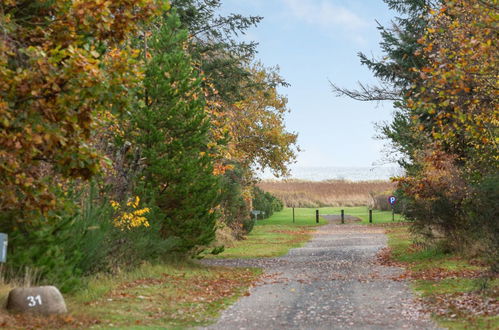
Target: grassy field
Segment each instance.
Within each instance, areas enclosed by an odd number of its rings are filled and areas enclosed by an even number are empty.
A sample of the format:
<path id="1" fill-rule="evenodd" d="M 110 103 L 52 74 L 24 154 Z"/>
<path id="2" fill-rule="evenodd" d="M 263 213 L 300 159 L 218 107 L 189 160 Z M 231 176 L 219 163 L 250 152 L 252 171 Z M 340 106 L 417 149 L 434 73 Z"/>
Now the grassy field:
<path id="1" fill-rule="evenodd" d="M 260 188 L 271 193 L 281 199 L 286 206 L 305 207 L 346 206 L 361 206 L 369 205 L 372 201 L 371 195 L 375 195 L 381 193 L 389 194 L 396 187 L 393 183 L 386 181 L 375 181 L 355 182 L 340 180 L 333 180 L 318 182 L 295 180 L 289 180 L 277 181 L 264 181 L 258 184 Z"/>
<path id="2" fill-rule="evenodd" d="M 319 208 L 320 214 L 332 214 L 339 215 L 342 209 L 345 210 L 345 215 L 349 215 L 357 217 L 361 219 L 362 223 L 369 224 L 369 208 L 361 206 L 359 207 L 333 207 Z M 372 210 L 373 220 L 373 224 L 380 223 L 392 223 L 392 214 L 390 211 L 386 211 Z M 395 214 L 394 219 L 397 222 L 406 220 L 399 214 Z"/>
<path id="3" fill-rule="evenodd" d="M 224 252 L 218 255 L 214 256 L 207 255 L 208 258 L 246 258 L 269 257 L 280 256 L 286 254 L 289 249 L 299 247 L 309 240 L 314 227 L 327 223 L 324 219 L 320 218 L 317 225 L 315 212 L 318 210 L 320 215 L 325 215 L 340 214 L 342 208 L 345 210 L 345 214 L 355 216 L 362 219 L 362 223 L 369 223 L 369 215 L 367 207 L 329 207 L 325 208 L 295 208 L 295 221 L 293 224 L 293 212 L 292 208 L 286 208 L 282 211 L 278 212 L 268 219 L 264 220 L 258 220 L 251 234 L 244 240 L 235 242 L 233 247 L 226 248 Z M 380 223 L 392 223 L 392 216 L 391 212 L 381 211 L 374 210 L 373 213 L 373 224 Z M 399 215 L 395 215 L 395 221 L 401 221 L 404 219 Z"/>
<path id="4" fill-rule="evenodd" d="M 226 248 L 224 252 L 215 256 L 206 256 L 209 258 L 247 258 L 270 257 L 280 256 L 285 254 L 292 248 L 299 247 L 310 239 L 313 228 L 326 222 L 322 218 L 318 225 L 315 220 L 315 209 L 295 209 L 295 221 L 293 224 L 292 209 L 287 208 L 282 211 L 276 213 L 268 219 L 264 220 L 258 220 L 252 232 L 246 239 L 235 242 L 233 247 Z"/>
<path id="5" fill-rule="evenodd" d="M 497 277 L 491 278 L 486 267 L 478 260 L 468 260 L 458 255 L 445 253 L 439 249 L 413 243 L 414 241 L 406 226 L 388 229 L 389 243 L 391 251 L 389 256 L 384 256 L 408 270 L 401 277 L 411 279 L 415 290 L 420 293 L 426 306 L 442 327 L 454 329 L 499 329 L 499 317 L 497 313 L 497 300 L 499 296 L 499 281 Z"/>

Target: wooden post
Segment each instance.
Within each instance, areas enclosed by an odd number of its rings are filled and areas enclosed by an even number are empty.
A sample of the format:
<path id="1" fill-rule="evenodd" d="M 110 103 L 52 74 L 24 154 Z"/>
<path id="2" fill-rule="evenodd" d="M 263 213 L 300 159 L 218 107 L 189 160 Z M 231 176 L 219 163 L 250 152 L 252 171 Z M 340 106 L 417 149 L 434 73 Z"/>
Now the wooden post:
<path id="1" fill-rule="evenodd" d="M 345 223 L 344 218 L 344 210 L 341 210 L 341 223 L 344 224 Z"/>
<path id="2" fill-rule="evenodd" d="M 369 210 L 369 223 L 373 223 L 372 210 Z"/>
<path id="3" fill-rule="evenodd" d="M 293 218 L 293 223 L 295 223 L 295 209 L 293 206 L 292 210 Z"/>
<path id="4" fill-rule="evenodd" d="M 319 210 L 316 210 L 316 223 L 319 223 Z"/>

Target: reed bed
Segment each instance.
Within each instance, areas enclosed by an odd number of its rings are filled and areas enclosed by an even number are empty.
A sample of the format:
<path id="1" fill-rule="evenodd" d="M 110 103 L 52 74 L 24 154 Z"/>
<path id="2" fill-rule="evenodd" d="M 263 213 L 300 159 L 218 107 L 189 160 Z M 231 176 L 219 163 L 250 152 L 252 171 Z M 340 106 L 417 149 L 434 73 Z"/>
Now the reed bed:
<path id="1" fill-rule="evenodd" d="M 343 180 L 331 180 L 318 182 L 297 180 L 284 180 L 280 181 L 272 180 L 267 180 L 259 183 L 258 186 L 265 191 L 269 192 L 282 200 L 286 207 L 317 207 L 358 206 L 363 206 L 372 205 L 374 196 L 381 194 L 389 194 L 394 190 L 395 184 L 388 181 L 372 181 L 354 182 Z"/>

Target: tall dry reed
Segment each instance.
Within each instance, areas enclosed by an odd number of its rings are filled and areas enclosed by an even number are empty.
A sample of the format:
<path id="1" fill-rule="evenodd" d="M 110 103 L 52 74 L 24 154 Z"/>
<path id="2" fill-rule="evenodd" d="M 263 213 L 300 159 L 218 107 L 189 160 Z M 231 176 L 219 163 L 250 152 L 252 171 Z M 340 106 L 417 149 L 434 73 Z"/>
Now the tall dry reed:
<path id="1" fill-rule="evenodd" d="M 386 181 L 372 181 L 354 182 L 342 180 L 331 180 L 318 182 L 297 180 L 284 180 L 282 181 L 270 180 L 259 182 L 258 186 L 262 189 L 271 193 L 282 200 L 287 207 L 324 207 L 329 206 L 333 207 L 340 206 L 364 206 L 372 204 L 372 196 L 385 192 L 390 192 L 394 190 L 396 184 Z"/>

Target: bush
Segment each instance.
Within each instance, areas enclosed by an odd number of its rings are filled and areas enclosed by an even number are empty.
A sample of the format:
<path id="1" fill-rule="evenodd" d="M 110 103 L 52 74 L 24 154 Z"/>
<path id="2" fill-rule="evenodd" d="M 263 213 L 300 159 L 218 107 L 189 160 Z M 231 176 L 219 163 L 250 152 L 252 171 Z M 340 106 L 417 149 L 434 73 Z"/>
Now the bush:
<path id="1" fill-rule="evenodd" d="M 483 246 L 481 254 L 485 256 L 495 273 L 499 273 L 499 207 L 497 202 L 499 199 L 499 174 L 495 173 L 483 178 L 473 186 L 473 193 L 465 207 L 469 218 L 470 226 L 470 231 L 474 233 L 474 238 Z"/>
<path id="2" fill-rule="evenodd" d="M 56 285 L 64 292 L 72 291 L 83 285 L 83 276 L 106 268 L 105 261 L 110 249 L 108 238 L 113 229 L 112 220 L 112 209 L 109 203 L 98 199 L 96 187 L 92 184 L 89 188 L 77 194 L 72 191 L 58 198 L 66 200 L 66 207 L 57 212 L 53 211 L 46 216 L 40 216 L 33 225 L 20 228 L 10 233 L 9 250 L 7 268 L 11 280 L 30 274 L 35 274 L 33 281 L 42 284 Z M 82 199 L 80 211 L 75 211 L 76 202 L 71 202 Z"/>
<path id="3" fill-rule="evenodd" d="M 225 173 L 221 178 L 221 201 L 220 205 L 221 213 L 221 221 L 227 225 L 232 231 L 236 238 L 241 238 L 252 230 L 253 222 L 250 212 L 251 190 L 247 186 L 245 178 L 245 170 L 237 164 L 230 164 L 234 167 L 226 171 Z"/>
<path id="4" fill-rule="evenodd" d="M 253 190 L 254 195 L 253 200 L 253 209 L 265 212 L 264 214 L 259 215 L 259 218 L 266 219 L 273 215 L 274 212 L 277 212 L 282 210 L 284 206 L 281 200 L 269 193 L 264 191 L 258 187 L 255 186 Z"/>

